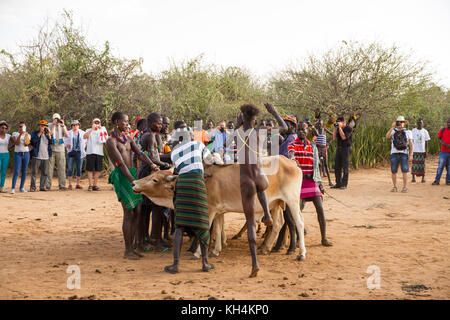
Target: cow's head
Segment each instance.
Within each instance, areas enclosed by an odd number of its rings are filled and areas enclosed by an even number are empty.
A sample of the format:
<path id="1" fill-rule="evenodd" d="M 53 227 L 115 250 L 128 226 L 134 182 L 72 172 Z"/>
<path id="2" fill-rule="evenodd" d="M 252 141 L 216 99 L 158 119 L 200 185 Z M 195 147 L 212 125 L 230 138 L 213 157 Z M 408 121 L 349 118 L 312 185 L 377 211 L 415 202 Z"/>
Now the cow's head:
<path id="1" fill-rule="evenodd" d="M 154 172 L 148 176 L 138 180 L 134 181 L 133 190 L 135 193 L 142 194 L 148 197 L 151 201 L 160 206 L 171 208 L 173 209 L 173 200 L 175 184 L 177 177 L 170 171 L 165 170 L 161 171 Z"/>

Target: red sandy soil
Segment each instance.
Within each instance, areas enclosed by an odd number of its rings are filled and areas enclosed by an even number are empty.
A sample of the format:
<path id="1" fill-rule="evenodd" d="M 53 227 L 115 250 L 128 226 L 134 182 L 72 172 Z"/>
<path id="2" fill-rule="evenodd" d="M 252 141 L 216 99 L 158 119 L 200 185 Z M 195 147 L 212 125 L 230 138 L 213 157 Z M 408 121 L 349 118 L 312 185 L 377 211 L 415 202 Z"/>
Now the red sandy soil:
<path id="1" fill-rule="evenodd" d="M 181 262 L 181 273 L 173 275 L 164 272 L 162 268 L 172 262 L 171 250 L 164 252 L 149 252 L 139 261 L 123 260 L 122 209 L 105 177 L 101 181 L 101 192 L 87 192 L 87 180 L 83 181 L 84 190 L 40 192 L 10 195 L 0 193 L 0 253 L 0 299 L 66 299 L 70 298 L 93 299 L 206 299 L 213 297 L 220 299 L 450 299 L 450 255 L 448 247 L 450 240 L 450 186 L 430 186 L 436 170 L 437 158 L 427 162 L 427 183 L 409 183 L 409 193 L 391 193 L 390 168 L 364 169 L 351 172 L 349 189 L 345 190 L 326 189 L 340 203 L 325 194 L 324 201 L 329 239 L 334 243 L 334 247 L 322 247 L 316 214 L 312 203 L 308 203 L 303 213 L 308 233 L 305 238 L 307 251 L 307 261 L 297 262 L 294 255 L 285 255 L 286 247 L 280 252 L 258 257 L 261 270 L 256 278 L 249 278 L 251 263 L 246 236 L 236 240 L 230 240 L 245 222 L 244 214 L 230 213 L 225 215 L 228 244 L 219 257 L 210 259 L 217 268 L 209 273 L 201 273 L 201 261 L 192 261 L 184 253 Z M 69 265 L 78 265 L 81 271 L 81 289 L 68 290 L 66 284 L 69 275 L 66 271 Z M 367 267 L 377 265 L 381 272 L 381 289 L 367 289 Z M 11 177 L 7 178 L 6 188 L 10 186 Z M 185 237 L 184 250 L 190 245 Z"/>

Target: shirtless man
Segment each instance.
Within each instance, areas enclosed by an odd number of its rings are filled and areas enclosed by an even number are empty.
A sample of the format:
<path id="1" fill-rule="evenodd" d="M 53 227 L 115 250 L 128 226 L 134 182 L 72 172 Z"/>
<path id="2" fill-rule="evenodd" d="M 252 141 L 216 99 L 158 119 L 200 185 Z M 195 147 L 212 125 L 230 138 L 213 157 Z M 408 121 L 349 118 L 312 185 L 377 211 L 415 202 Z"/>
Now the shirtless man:
<path id="1" fill-rule="evenodd" d="M 161 161 L 160 157 L 161 145 L 160 133 L 163 123 L 162 117 L 156 113 L 151 113 L 147 119 L 147 126 L 148 124 L 147 132 L 141 139 L 142 150 L 147 153 L 152 162 L 157 165 L 161 169 L 168 169 L 172 166 L 169 163 Z M 148 203 L 146 201 L 143 216 L 143 220 L 139 223 L 143 229 L 145 236 L 148 236 L 148 232 L 150 220 L 150 212 L 152 212 L 152 227 L 150 237 L 149 235 L 150 242 L 154 244 L 157 250 L 161 250 L 171 245 L 162 238 L 162 226 L 164 219 L 166 219 L 163 213 L 165 208 L 157 205 Z M 139 179 L 148 176 L 152 171 L 144 164 L 139 170 Z"/>
<path id="2" fill-rule="evenodd" d="M 128 126 L 128 116 L 120 112 L 115 112 L 112 117 L 112 122 L 115 127 L 111 133 L 111 137 L 106 141 L 106 149 L 111 160 L 115 167 L 109 178 L 108 182 L 114 185 L 114 189 L 122 205 L 124 214 L 122 230 L 124 235 L 125 247 L 124 257 L 132 260 L 136 260 L 142 257 L 139 253 L 135 252 L 133 246 L 133 241 L 135 237 L 139 238 L 137 224 L 138 218 L 141 212 L 142 195 L 135 194 L 132 189 L 132 183 L 137 178 L 136 169 L 132 167 L 131 151 L 136 153 L 141 161 L 145 163 L 154 170 L 158 168 L 152 162 L 147 155 L 140 151 L 133 140 L 124 134 Z"/>
<path id="3" fill-rule="evenodd" d="M 255 120 L 260 111 L 255 105 L 248 104 L 241 106 L 241 113 L 238 119 L 237 128 L 243 125 L 243 131 L 251 130 L 251 131 L 244 146 L 245 162 L 240 164 L 240 184 L 243 207 L 247 223 L 248 240 L 252 257 L 252 271 L 249 277 L 255 277 L 260 269 L 256 257 L 256 229 L 254 215 L 255 197 L 256 195 L 264 211 L 263 222 L 270 227 L 273 223 L 270 213 L 267 199 L 265 191 L 268 186 L 268 180 L 261 170 L 260 157 L 261 153 L 255 155 L 255 150 L 248 147 L 247 141 L 250 141 L 252 134 L 259 134 L 255 128 L 256 122 Z M 287 126 L 281 117 L 277 113 L 273 105 L 265 103 L 266 110 L 275 117 L 280 126 L 281 130 L 287 130 Z M 251 164 L 249 160 L 256 157 L 257 164 Z M 258 151 L 262 149 L 257 138 Z"/>

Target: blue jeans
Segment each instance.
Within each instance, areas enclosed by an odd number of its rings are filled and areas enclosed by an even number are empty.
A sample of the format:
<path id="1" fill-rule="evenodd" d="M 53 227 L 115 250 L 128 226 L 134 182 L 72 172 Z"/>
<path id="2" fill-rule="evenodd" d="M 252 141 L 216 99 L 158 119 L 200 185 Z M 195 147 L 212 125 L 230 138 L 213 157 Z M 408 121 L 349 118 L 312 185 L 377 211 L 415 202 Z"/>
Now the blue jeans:
<path id="1" fill-rule="evenodd" d="M 439 182 L 444 169 L 445 166 L 447 170 L 446 177 L 446 182 L 450 182 L 450 152 L 440 152 L 439 156 L 438 169 L 437 169 L 435 181 Z"/>
<path id="2" fill-rule="evenodd" d="M 4 187 L 6 176 L 10 158 L 9 153 L 0 153 L 0 187 Z"/>
<path id="3" fill-rule="evenodd" d="M 402 153 L 394 153 L 390 155 L 391 170 L 392 174 L 396 174 L 398 170 L 399 165 L 401 165 L 401 171 L 404 173 L 410 172 L 409 171 L 408 154 Z"/>
<path id="4" fill-rule="evenodd" d="M 72 177 L 73 173 L 74 165 L 76 165 L 76 177 L 81 177 L 82 170 L 82 166 L 83 158 L 81 158 L 81 153 L 77 153 L 76 157 L 67 157 L 68 167 L 67 177 Z"/>
<path id="5" fill-rule="evenodd" d="M 12 189 L 14 189 L 19 175 L 19 172 L 21 172 L 21 178 L 20 189 L 23 189 L 25 184 L 26 177 L 28 165 L 30 158 L 30 153 L 28 152 L 15 152 L 14 163 L 14 172 L 12 182 Z"/>

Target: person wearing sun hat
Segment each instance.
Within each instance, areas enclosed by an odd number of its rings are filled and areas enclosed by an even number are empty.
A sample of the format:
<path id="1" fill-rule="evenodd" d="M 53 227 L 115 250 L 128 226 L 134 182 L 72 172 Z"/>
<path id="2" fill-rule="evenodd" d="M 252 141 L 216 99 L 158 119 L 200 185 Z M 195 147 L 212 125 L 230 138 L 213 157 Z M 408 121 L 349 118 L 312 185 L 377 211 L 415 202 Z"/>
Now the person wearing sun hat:
<path id="1" fill-rule="evenodd" d="M 398 167 L 401 166 L 403 178 L 403 187 L 402 192 L 404 193 L 408 191 L 406 187 L 407 183 L 407 174 L 409 171 L 409 162 L 412 162 L 413 154 L 413 139 L 411 131 L 407 130 L 405 126 L 406 122 L 405 118 L 403 116 L 399 116 L 396 120 L 386 135 L 386 138 L 391 140 L 391 152 L 390 156 L 391 170 L 391 176 L 393 184 L 392 192 L 397 192 L 397 175 Z"/>
<path id="2" fill-rule="evenodd" d="M 49 160 L 52 154 L 51 141 L 52 143 L 52 132 L 48 128 L 48 124 L 46 120 L 40 120 L 38 124 L 39 125 L 39 129 L 32 132 L 31 139 L 31 144 L 33 147 L 32 153 L 31 172 L 31 176 L 30 191 L 36 191 L 36 175 L 39 168 L 41 173 L 40 178 L 40 191 L 47 191 L 46 187 L 48 175 Z"/>
<path id="3" fill-rule="evenodd" d="M 284 139 L 279 148 L 279 154 L 284 156 L 288 158 L 288 148 L 289 144 L 293 142 L 297 137 L 296 131 L 297 121 L 296 117 L 292 115 L 287 115 L 284 119 L 285 122 L 288 127 L 287 131 L 281 133 L 284 138 Z"/>
<path id="4" fill-rule="evenodd" d="M 52 117 L 52 122 L 48 126 L 53 136 L 51 148 L 52 148 L 52 154 L 49 160 L 49 171 L 47 183 L 46 187 L 49 191 L 51 188 L 54 171 L 55 166 L 56 166 L 58 178 L 59 190 L 66 190 L 66 160 L 65 153 L 64 138 L 68 138 L 69 136 L 66 126 L 60 115 L 56 112 Z"/>
<path id="5" fill-rule="evenodd" d="M 73 170 L 76 166 L 76 184 L 75 189 L 82 189 L 82 186 L 80 184 L 82 170 L 82 166 L 83 160 L 86 155 L 86 141 L 83 137 L 85 132 L 79 128 L 80 124 L 78 120 L 72 120 L 71 125 L 71 130 L 68 131 L 69 137 L 64 139 L 64 142 L 67 149 L 67 157 L 68 155 L 67 164 L 68 169 L 67 174 L 69 184 L 68 189 L 71 190 L 73 189 L 72 182 Z"/>

